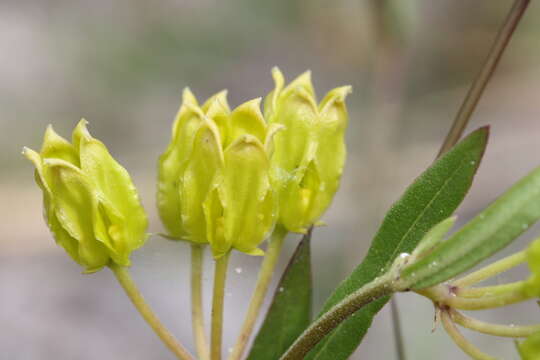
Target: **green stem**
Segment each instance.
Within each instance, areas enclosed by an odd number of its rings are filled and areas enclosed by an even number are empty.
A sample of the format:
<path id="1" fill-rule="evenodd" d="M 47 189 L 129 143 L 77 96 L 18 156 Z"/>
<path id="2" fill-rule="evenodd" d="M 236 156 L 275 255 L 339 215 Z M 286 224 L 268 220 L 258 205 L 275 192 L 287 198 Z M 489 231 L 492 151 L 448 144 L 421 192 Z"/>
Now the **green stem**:
<path id="1" fill-rule="evenodd" d="M 284 239 L 288 232 L 283 226 L 277 225 L 273 232 L 263 261 L 259 272 L 257 281 L 239 336 L 230 356 L 228 360 L 237 360 L 241 359 L 251 335 L 272 278 L 282 247 Z"/>
<path id="2" fill-rule="evenodd" d="M 224 298 L 226 278 L 230 252 L 215 260 L 214 282 L 211 321 L 211 350 L 210 354 L 212 360 L 220 360 L 222 351 L 222 338 L 223 318 Z"/>
<path id="3" fill-rule="evenodd" d="M 506 293 L 510 293 L 516 291 L 521 291 L 523 288 L 523 281 L 514 282 L 506 284 L 473 288 L 458 288 L 455 290 L 455 294 L 461 297 L 466 298 L 478 298 L 485 297 L 498 296 Z"/>
<path id="4" fill-rule="evenodd" d="M 395 295 L 390 299 L 391 309 L 391 315 L 393 327 L 393 332 L 395 343 L 397 358 L 399 360 L 406 360 L 405 349 L 402 332 L 401 327 L 402 329 L 400 318 L 399 310 L 397 302 Z"/>
<path id="5" fill-rule="evenodd" d="M 527 337 L 535 333 L 540 331 L 540 324 L 536 325 L 521 326 L 494 324 L 485 322 L 466 316 L 455 310 L 451 310 L 451 317 L 454 322 L 466 328 L 485 334 L 496 336 L 517 338 L 522 337 Z"/>
<path id="6" fill-rule="evenodd" d="M 204 326 L 202 287 L 202 280 L 203 262 L 204 246 L 197 244 L 191 244 L 191 297 L 192 319 L 193 338 L 194 338 L 198 356 L 200 360 L 209 360 L 209 351 Z"/>
<path id="7" fill-rule="evenodd" d="M 530 0 L 516 0 L 498 33 L 487 57 L 479 73 L 471 86 L 461 107 L 460 108 L 452 126 L 439 152 L 439 156 L 449 150 L 460 138 L 485 89 L 495 70 L 513 34 L 523 15 L 529 4 Z"/>
<path id="8" fill-rule="evenodd" d="M 454 324 L 448 312 L 443 310 L 441 314 L 443 325 L 446 331 L 455 343 L 467 354 L 471 357 L 476 360 L 495 360 L 495 358 L 488 355 L 484 353 L 471 343 L 462 335 Z"/>
<path id="9" fill-rule="evenodd" d="M 149 325 L 168 348 L 175 354 L 178 359 L 187 360 L 193 360 L 192 356 L 188 352 L 168 330 L 161 322 L 152 310 L 145 300 L 131 277 L 127 268 L 114 264 L 109 265 L 109 266 L 127 295 L 140 314 Z"/>
<path id="10" fill-rule="evenodd" d="M 467 275 L 459 279 L 452 282 L 452 285 L 460 288 L 470 286 L 487 279 L 497 275 L 510 269 L 517 266 L 526 261 L 526 254 L 525 250 L 519 252 L 504 258 L 493 263 L 485 267 Z"/>
<path id="11" fill-rule="evenodd" d="M 489 309 L 509 305 L 527 300 L 534 297 L 521 290 L 522 287 L 515 286 L 508 292 L 504 292 L 494 296 L 488 296 L 480 298 L 469 298 L 460 296 L 455 294 L 451 285 L 445 284 L 441 284 L 430 288 L 419 290 L 418 293 L 429 298 L 440 306 L 446 306 L 452 308 L 463 310 L 478 310 Z"/>
<path id="12" fill-rule="evenodd" d="M 380 277 L 362 287 L 350 295 L 334 306 L 311 324 L 296 340 L 293 344 L 281 358 L 281 360 L 299 360 L 304 358 L 306 354 L 324 338 L 328 334 L 338 326 L 346 319 L 364 306 L 380 298 L 391 294 L 395 292 L 393 285 L 397 275 L 395 270 L 391 270 Z"/>

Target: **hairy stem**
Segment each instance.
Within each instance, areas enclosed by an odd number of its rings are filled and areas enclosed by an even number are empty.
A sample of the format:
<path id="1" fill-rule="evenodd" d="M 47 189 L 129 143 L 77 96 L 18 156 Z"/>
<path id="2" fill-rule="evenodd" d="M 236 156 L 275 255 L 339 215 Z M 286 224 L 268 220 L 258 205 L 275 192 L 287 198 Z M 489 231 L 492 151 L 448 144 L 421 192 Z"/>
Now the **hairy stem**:
<path id="1" fill-rule="evenodd" d="M 466 339 L 459 331 L 453 322 L 448 312 L 444 310 L 440 312 L 443 324 L 446 331 L 455 343 L 467 354 L 472 358 L 476 360 L 495 360 L 495 358 L 488 355 L 484 353 Z"/>
<path id="2" fill-rule="evenodd" d="M 197 244 L 191 244 L 191 297 L 192 319 L 192 323 L 193 335 L 198 357 L 201 360 L 209 360 L 209 355 L 208 342 L 206 336 L 204 326 L 203 306 L 202 287 L 203 255 L 204 251 L 204 246 Z"/>
<path id="3" fill-rule="evenodd" d="M 523 337 L 527 337 L 535 333 L 540 331 L 540 324 L 534 325 L 518 326 L 520 325 L 506 325 L 487 323 L 474 318 L 469 317 L 455 310 L 451 310 L 450 314 L 454 322 L 464 327 L 481 333 L 495 336 L 516 338 Z"/>
<path id="4" fill-rule="evenodd" d="M 167 347 L 175 354 L 178 359 L 187 360 L 193 360 L 192 356 L 188 352 L 168 330 L 161 322 L 152 310 L 141 294 L 133 280 L 127 268 L 114 264 L 108 265 L 127 295 L 140 314 Z"/>
<path id="5" fill-rule="evenodd" d="M 452 285 L 459 288 L 464 287 L 470 286 L 487 279 L 497 275 L 521 264 L 526 261 L 526 251 L 521 251 L 497 261 L 487 266 L 465 276 L 452 282 Z"/>
<path id="6" fill-rule="evenodd" d="M 222 351 L 222 338 L 223 318 L 224 298 L 226 278 L 230 251 L 215 261 L 214 282 L 211 321 L 211 360 L 220 360 Z"/>
<path id="7" fill-rule="evenodd" d="M 393 285 L 396 275 L 395 271 L 390 271 L 371 282 L 365 285 L 350 295 L 334 306 L 311 324 L 296 340 L 293 344 L 281 358 L 281 360 L 299 360 L 304 358 L 306 354 L 324 338 L 328 334 L 343 322 L 347 318 L 366 305 L 380 298 L 391 294 L 395 292 Z"/>
<path id="8" fill-rule="evenodd" d="M 513 34 L 529 4 L 530 0 L 516 0 L 499 31 L 487 57 L 481 69 L 469 90 L 464 101 L 461 106 L 450 130 L 446 138 L 439 151 L 439 156 L 449 150 L 459 140 L 479 101 L 501 58 Z"/>
<path id="9" fill-rule="evenodd" d="M 228 360 L 237 360 L 241 359 L 253 330 L 256 320 L 258 316 L 273 275 L 282 247 L 283 241 L 287 234 L 287 230 L 280 225 L 277 225 L 273 232 L 263 261 L 259 273 L 257 281 L 238 339 Z"/>

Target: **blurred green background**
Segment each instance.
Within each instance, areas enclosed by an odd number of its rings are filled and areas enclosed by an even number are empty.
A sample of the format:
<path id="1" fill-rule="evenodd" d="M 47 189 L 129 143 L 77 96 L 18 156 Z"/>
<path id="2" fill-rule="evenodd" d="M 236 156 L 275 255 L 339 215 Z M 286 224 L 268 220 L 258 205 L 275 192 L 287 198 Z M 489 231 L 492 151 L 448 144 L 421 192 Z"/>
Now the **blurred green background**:
<path id="1" fill-rule="evenodd" d="M 151 218 L 151 233 L 162 231 L 154 204 L 156 160 L 169 141 L 171 123 L 177 110 L 182 89 L 188 85 L 201 100 L 226 87 L 231 107 L 272 90 L 271 67 L 278 65 L 289 80 L 310 68 L 319 97 L 335 86 L 351 84 L 355 91 L 348 99 L 350 122 L 347 136 L 349 155 L 341 189 L 324 219 L 328 226 L 315 230 L 313 245 L 316 310 L 341 280 L 360 262 L 386 210 L 408 185 L 432 161 L 471 82 L 477 72 L 512 1 L 420 0 L 278 0 L 270 1 L 164 0 L 160 1 L 0 0 L 0 249 L 0 358 L 12 360 L 41 359 L 173 359 L 134 310 L 107 270 L 90 276 L 80 274 L 80 269 L 53 242 L 41 217 L 41 193 L 33 183 L 32 166 L 19 154 L 23 145 L 38 149 L 47 123 L 52 123 L 57 131 L 67 137 L 81 116 L 89 120 L 92 134 L 106 143 L 114 156 L 130 171 Z M 462 222 L 485 206 L 512 183 L 540 163 L 540 4 L 533 1 L 473 118 L 468 130 L 491 123 L 491 142 L 470 194 L 458 211 Z M 167 325 L 192 349 L 189 303 L 189 248 L 154 236 L 133 257 L 133 273 L 143 292 Z M 466 359 L 440 328 L 433 334 L 433 306 L 418 295 L 399 295 L 408 359 Z M 234 344 L 261 259 L 234 254 L 226 299 L 225 349 Z M 384 308 L 354 359 L 395 359 L 389 314 Z M 503 323 L 540 322 L 536 303 L 476 314 L 478 318 Z M 505 360 L 517 358 L 511 341 L 463 332 L 482 349 Z M 538 226 L 500 255 L 523 247 L 540 230 Z M 291 236 L 280 265 L 282 270 L 298 239 Z M 525 269 L 499 276 L 495 282 L 504 282 L 524 275 Z M 205 279 L 206 298 L 210 295 L 211 275 Z M 207 274 L 212 262 L 207 258 Z"/>

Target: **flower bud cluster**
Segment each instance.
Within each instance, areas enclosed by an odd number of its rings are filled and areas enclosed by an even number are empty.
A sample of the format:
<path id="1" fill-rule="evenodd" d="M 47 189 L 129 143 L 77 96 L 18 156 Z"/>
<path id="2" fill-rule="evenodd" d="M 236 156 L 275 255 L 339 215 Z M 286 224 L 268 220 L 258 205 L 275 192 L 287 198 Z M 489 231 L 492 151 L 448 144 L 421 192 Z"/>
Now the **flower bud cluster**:
<path id="1" fill-rule="evenodd" d="M 344 101 L 351 87 L 343 87 L 331 90 L 318 105 L 308 71 L 286 86 L 281 71 L 273 69 L 275 89 L 266 97 L 263 114 L 260 108 L 260 99 L 251 100 L 231 111 L 226 100 L 226 91 L 219 92 L 201 106 L 188 88 L 184 91 L 182 104 L 173 125 L 171 142 L 159 162 L 158 207 L 161 218 L 171 237 L 198 243 L 209 243 L 216 258 L 233 248 L 252 255 L 263 254 L 258 247 L 277 222 L 290 231 L 303 233 L 318 220 L 329 205 L 338 187 L 345 159 L 344 131 L 347 123 L 347 113 Z"/>

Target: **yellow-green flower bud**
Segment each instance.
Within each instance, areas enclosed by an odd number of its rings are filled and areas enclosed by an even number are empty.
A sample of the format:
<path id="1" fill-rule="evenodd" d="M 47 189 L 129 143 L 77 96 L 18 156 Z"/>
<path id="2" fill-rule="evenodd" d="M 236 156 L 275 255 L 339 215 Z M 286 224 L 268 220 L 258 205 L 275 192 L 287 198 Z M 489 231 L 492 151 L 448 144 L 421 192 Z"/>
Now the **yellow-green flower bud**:
<path id="1" fill-rule="evenodd" d="M 347 124 L 347 112 L 344 99 L 351 90 L 350 86 L 335 88 L 328 93 L 318 105 L 309 72 L 304 73 L 285 87 L 285 80 L 279 69 L 274 68 L 272 72 L 276 87 L 265 99 L 265 117 L 270 124 L 282 124 L 285 129 L 276 134 L 274 142 L 274 151 L 271 162 L 272 177 L 278 188 L 279 206 L 279 221 L 290 231 L 303 233 L 321 217 L 330 204 L 338 188 L 346 156 L 344 134 Z"/>
<path id="2" fill-rule="evenodd" d="M 210 112 L 217 125 L 222 129 L 221 133 L 225 137 L 227 133 L 229 112 L 230 113 L 226 98 L 226 90 L 211 97 L 200 109 L 195 97 L 187 87 L 183 93 L 182 104 L 173 123 L 171 141 L 166 150 L 160 157 L 158 167 L 158 180 L 157 203 L 160 217 L 169 235 L 174 238 L 184 238 L 188 235 L 184 230 L 181 220 L 181 207 L 179 189 L 179 183 L 183 177 L 182 174 L 186 167 L 186 162 L 191 152 L 195 135 L 201 124 L 205 112 Z M 207 242 L 200 239 L 190 239 L 197 242 Z"/>
<path id="3" fill-rule="evenodd" d="M 540 358 L 540 332 L 538 332 L 529 336 L 526 340 L 521 342 L 517 342 L 517 346 L 520 356 L 522 360 L 536 360 Z"/>
<path id="4" fill-rule="evenodd" d="M 276 130 L 275 126 L 267 126 L 260 110 L 260 99 L 251 100 L 230 111 L 226 99 L 226 92 L 219 93 L 199 107 L 194 96 L 186 89 L 179 113 L 174 123 L 171 143 L 159 161 L 158 205 L 161 218 L 171 237 L 198 243 L 209 243 L 216 258 L 225 254 L 232 248 L 253 255 L 263 254 L 258 246 L 265 238 L 275 223 L 277 205 L 270 181 L 269 151 L 272 137 Z"/>
<path id="5" fill-rule="evenodd" d="M 129 257 L 132 251 L 143 245 L 146 239 L 147 217 L 134 186 L 127 171 L 112 158 L 104 144 L 90 135 L 86 128 L 86 120 L 81 120 L 73 132 L 72 143 L 61 137 L 49 126 L 45 133 L 42 149 L 40 153 L 24 147 L 23 154 L 36 166 L 35 178 L 43 193 L 45 219 L 58 244 L 63 247 L 74 260 L 85 268 L 85 272 L 90 273 L 98 270 L 112 262 L 122 266 L 130 266 Z"/>

